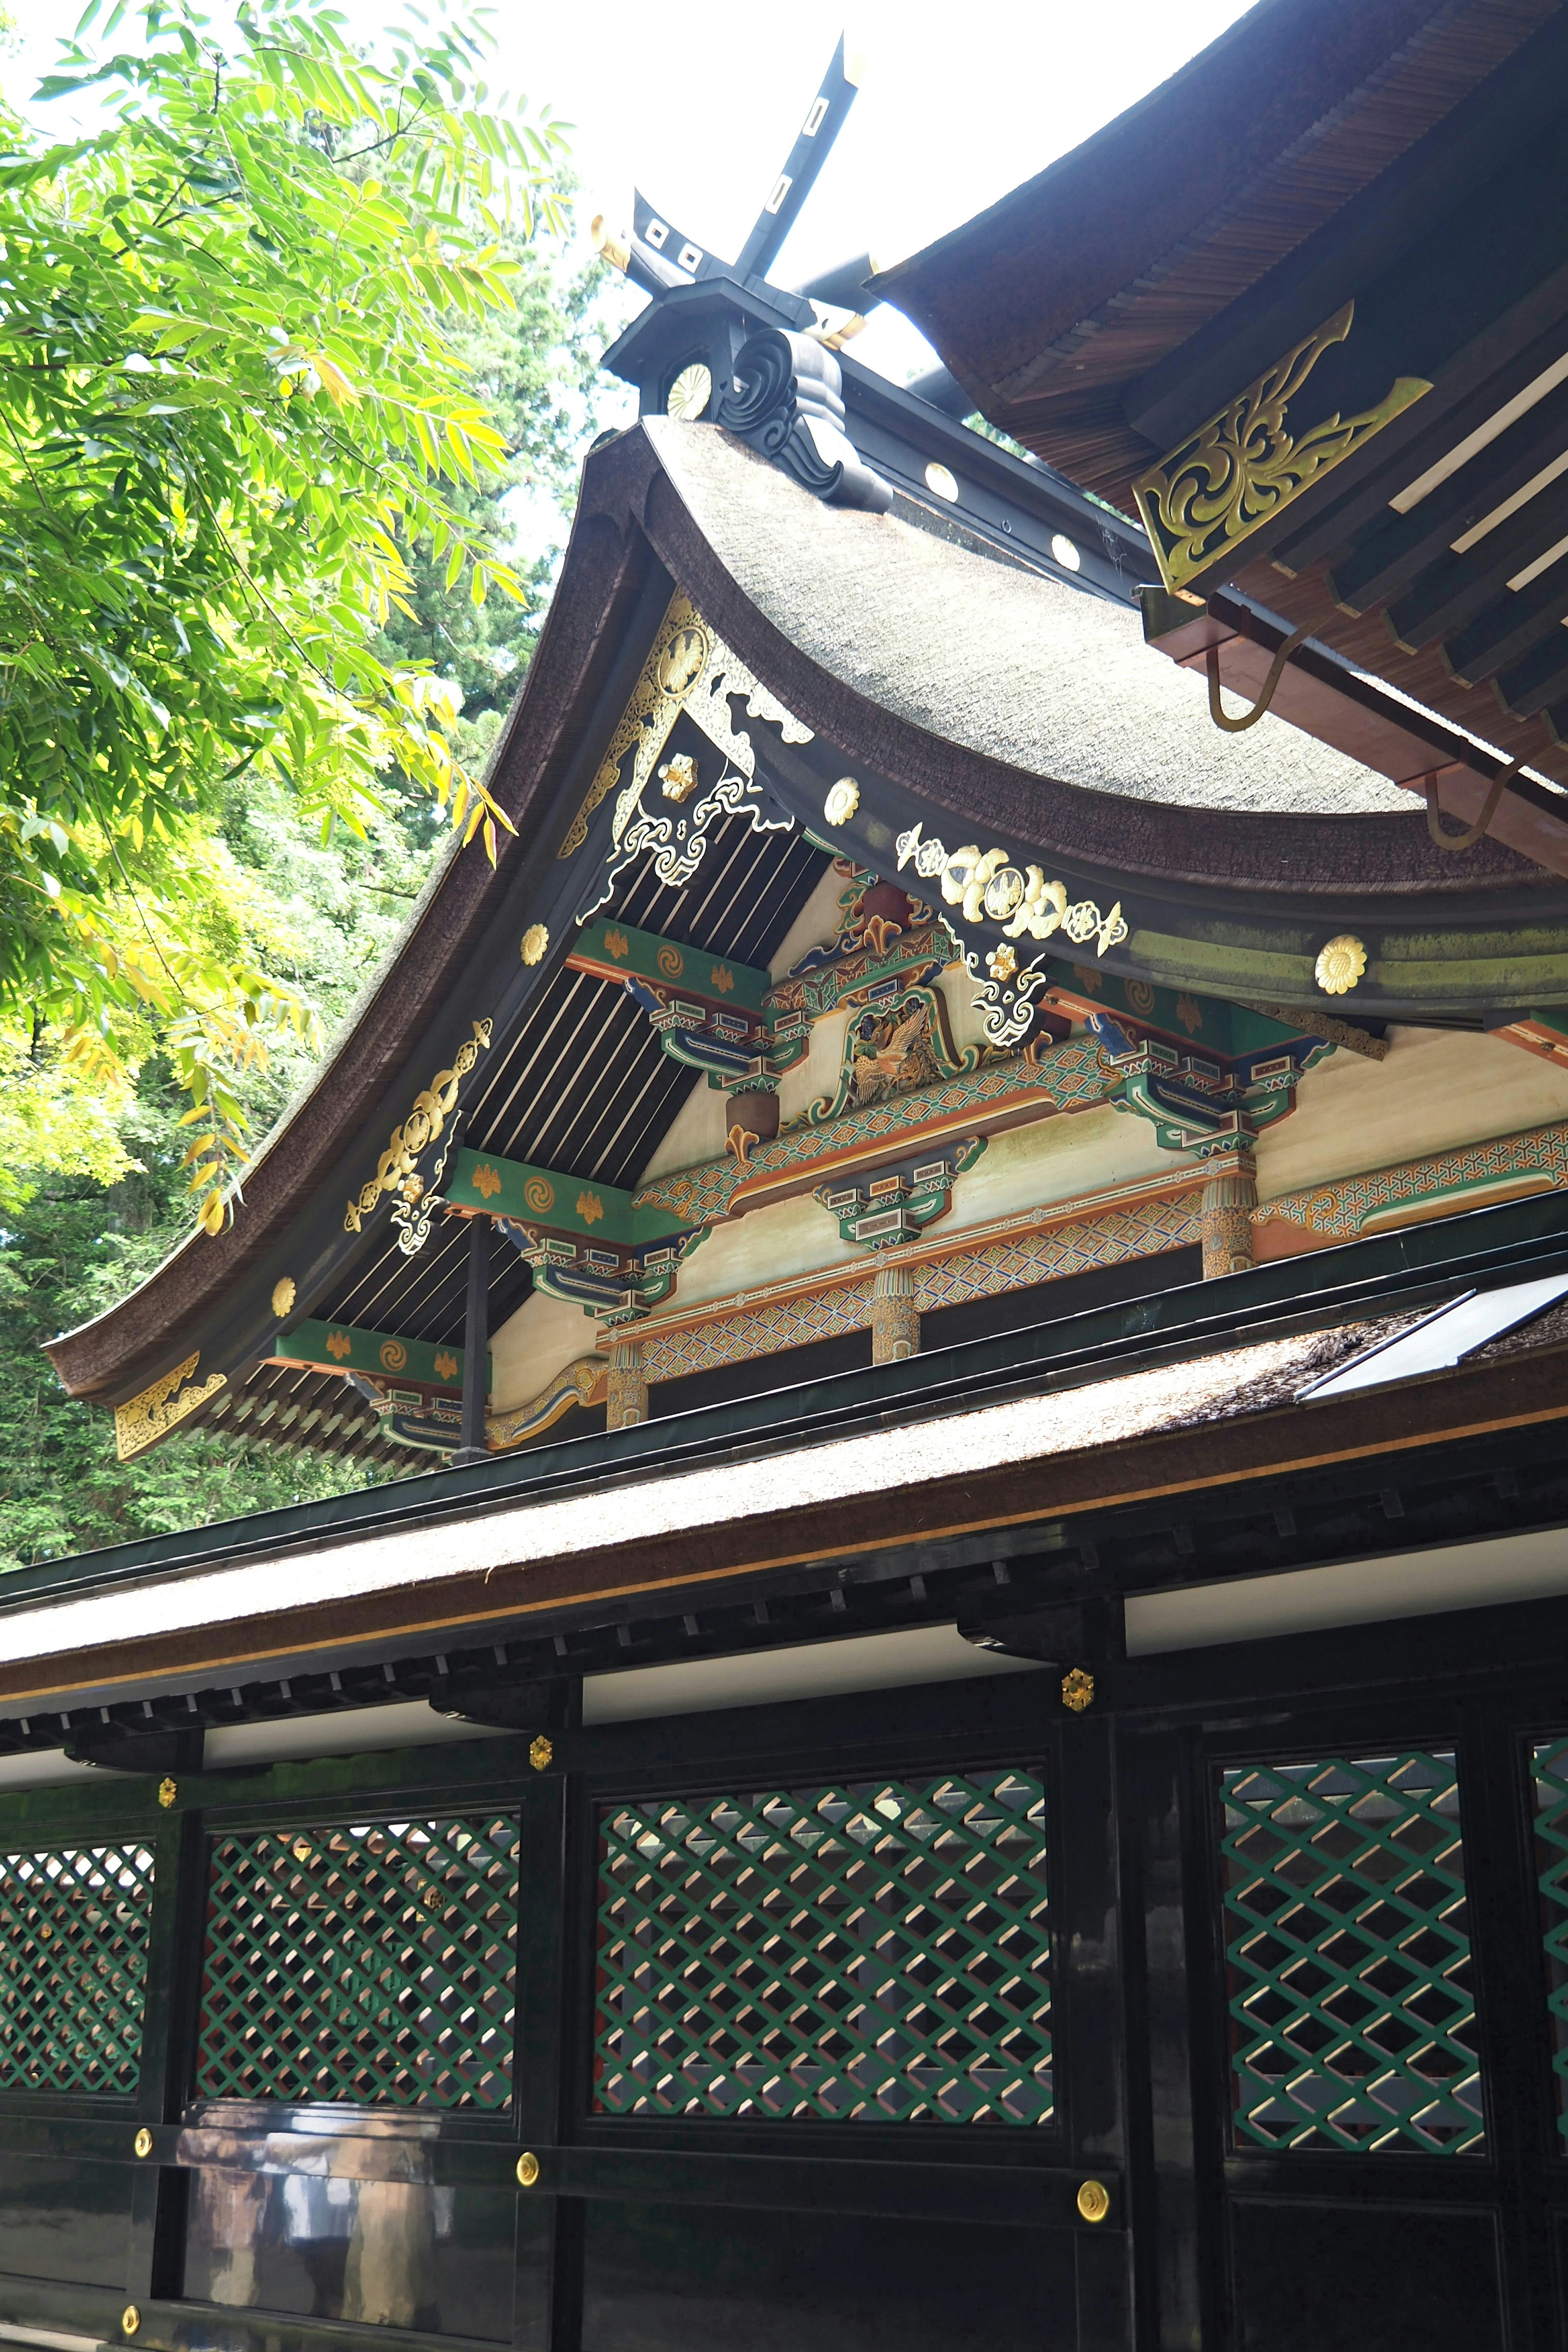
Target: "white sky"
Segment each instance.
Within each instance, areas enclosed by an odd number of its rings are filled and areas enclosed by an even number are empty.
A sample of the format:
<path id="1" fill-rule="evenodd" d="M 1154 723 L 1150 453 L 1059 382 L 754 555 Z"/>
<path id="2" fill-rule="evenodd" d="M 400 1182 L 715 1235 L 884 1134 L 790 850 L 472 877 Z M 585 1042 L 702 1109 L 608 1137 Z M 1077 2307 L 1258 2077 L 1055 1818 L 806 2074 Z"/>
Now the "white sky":
<path id="1" fill-rule="evenodd" d="M 597 208 L 627 226 L 634 182 L 683 230 L 720 254 L 736 253 L 794 137 L 842 29 L 869 67 L 846 129 L 773 276 L 782 284 L 866 248 L 884 266 L 968 218 L 1133 103 L 1245 12 L 1238 0 L 1035 0 L 936 6 L 931 0 L 874 0 L 847 11 L 845 0 L 661 7 L 644 0 L 555 0 L 552 6 L 520 7 L 511 0 L 491 16 L 500 45 L 492 88 L 521 91 L 572 123 L 584 223 Z M 3 66 L 12 97 L 25 102 L 58 36 L 72 29 L 83 0 L 13 0 L 20 52 Z M 883 311 L 857 344 L 857 355 L 900 379 L 930 359 L 915 332 Z M 401 14 L 394 0 L 336 0 L 364 39 Z"/>

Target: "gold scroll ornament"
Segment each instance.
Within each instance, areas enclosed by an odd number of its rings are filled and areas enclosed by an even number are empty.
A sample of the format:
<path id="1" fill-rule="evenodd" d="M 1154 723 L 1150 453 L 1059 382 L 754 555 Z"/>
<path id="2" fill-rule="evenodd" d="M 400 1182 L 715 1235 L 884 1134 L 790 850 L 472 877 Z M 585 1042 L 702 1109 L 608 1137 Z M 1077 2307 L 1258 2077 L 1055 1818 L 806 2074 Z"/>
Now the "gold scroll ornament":
<path id="1" fill-rule="evenodd" d="M 1344 419 L 1337 412 L 1295 434 L 1288 429 L 1287 412 L 1325 351 L 1348 338 L 1354 315 L 1353 299 L 1270 367 L 1224 408 L 1133 482 L 1132 488 L 1167 588 L 1175 592 L 1250 536 L 1431 388 L 1429 380 L 1401 376 L 1377 405 Z"/>
<path id="2" fill-rule="evenodd" d="M 705 735 L 749 779 L 755 767 L 749 734 L 733 727 L 729 697 L 745 693 L 747 715 L 777 723 L 786 742 L 813 740 L 811 730 L 799 723 L 731 651 L 696 611 L 684 592 L 677 591 L 668 606 L 630 698 L 557 856 L 568 858 L 585 842 L 591 818 L 609 793 L 622 787 L 623 761 L 636 749 L 621 795 L 615 834 L 617 845 L 646 785 L 652 777 L 679 714 L 686 709 Z M 665 796 L 684 800 L 685 790 L 671 793 L 666 781 Z"/>
<path id="3" fill-rule="evenodd" d="M 124 1462 L 144 1451 L 226 1385 L 226 1375 L 214 1372 L 204 1384 L 189 1386 L 199 1362 L 199 1350 L 132 1399 L 115 1408 L 117 1457 Z"/>
<path id="4" fill-rule="evenodd" d="M 441 1132 L 455 1106 L 460 1084 L 490 1043 L 492 1024 L 489 1019 L 473 1022 L 473 1036 L 460 1047 L 451 1066 L 437 1073 L 426 1088 L 418 1095 L 405 1120 L 393 1130 L 388 1146 L 378 1160 L 376 1174 L 348 1204 L 342 1230 L 358 1234 L 362 1229 L 362 1218 L 375 1210 L 383 1195 L 395 1191 L 415 1173 L 416 1159 Z"/>

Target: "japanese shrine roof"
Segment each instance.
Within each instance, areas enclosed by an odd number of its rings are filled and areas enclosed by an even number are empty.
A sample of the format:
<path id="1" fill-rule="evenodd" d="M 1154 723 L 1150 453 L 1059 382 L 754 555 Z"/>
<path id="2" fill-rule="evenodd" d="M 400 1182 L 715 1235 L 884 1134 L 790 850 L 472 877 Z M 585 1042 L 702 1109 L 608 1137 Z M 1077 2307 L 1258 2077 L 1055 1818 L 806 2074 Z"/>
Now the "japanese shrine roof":
<path id="1" fill-rule="evenodd" d="M 1538 951 L 1557 950 L 1537 911 L 1548 876 L 1489 842 L 1460 865 L 1432 849 L 1418 805 L 1341 755 L 1267 720 L 1237 750 L 1211 727 L 1200 685 L 1140 648 L 1131 604 L 1065 583 L 988 545 L 935 499 L 876 518 L 824 504 L 710 425 L 635 426 L 589 457 L 570 548 L 533 665 L 496 755 L 490 786 L 516 826 L 492 871 L 477 849 L 450 859 L 315 1080 L 268 1139 L 226 1233 L 191 1238 L 124 1303 L 48 1347 L 67 1389 L 113 1404 L 136 1396 L 194 1352 L 281 1420 L 343 1393 L 339 1375 L 272 1363 L 278 1284 L 294 1284 L 294 1312 L 449 1346 L 461 1341 L 466 1240 L 460 1221 L 437 1222 L 421 1255 L 401 1255 L 384 1213 L 359 1232 L 343 1216 L 416 1098 L 485 1021 L 493 1026 L 463 1095 L 464 1144 L 621 1188 L 636 1182 L 690 1083 L 624 990 L 563 965 L 586 887 L 599 870 L 613 803 L 602 798 L 583 848 L 565 846 L 677 588 L 812 738 L 802 746 L 752 722 L 787 827 L 756 833 L 740 817 L 717 829 L 698 881 L 667 889 L 645 862 L 620 874 L 602 914 L 752 965 L 767 965 L 828 864 L 825 847 L 892 873 L 894 829 L 916 815 L 953 841 L 1001 835 L 1012 856 L 1058 861 L 1105 903 L 1146 888 L 1152 919 L 1174 937 L 1195 921 L 1243 944 L 1277 919 L 1309 990 L 1315 946 L 1350 913 L 1424 932 L 1458 923 L 1489 939 L 1528 923 Z M 823 794 L 847 767 L 864 781 L 862 816 L 836 835 Z M 368 1420 L 346 1423 L 336 1445 L 422 1469 Z M 521 1260 L 492 1283 L 491 1330 L 528 1295 Z M 519 962 L 519 940 L 542 922 L 552 944 L 536 971 Z M 1112 948 L 1104 968 L 1142 974 L 1137 956 Z M 1279 998 L 1258 979 L 1234 992 Z"/>

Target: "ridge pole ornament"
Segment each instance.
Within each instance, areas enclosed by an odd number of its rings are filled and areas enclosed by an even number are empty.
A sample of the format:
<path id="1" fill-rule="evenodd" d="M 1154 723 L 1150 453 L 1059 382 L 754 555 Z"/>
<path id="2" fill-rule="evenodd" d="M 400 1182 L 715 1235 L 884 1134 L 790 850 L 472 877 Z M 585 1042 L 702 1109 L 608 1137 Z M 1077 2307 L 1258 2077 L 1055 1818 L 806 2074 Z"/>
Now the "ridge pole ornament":
<path id="1" fill-rule="evenodd" d="M 814 338 L 768 327 L 752 335 L 742 347 L 734 364 L 735 387 L 721 401 L 715 422 L 737 434 L 760 455 L 774 462 L 820 499 L 878 513 L 886 512 L 892 505 L 892 488 L 862 460 L 846 435 L 841 369 L 835 356 Z"/>

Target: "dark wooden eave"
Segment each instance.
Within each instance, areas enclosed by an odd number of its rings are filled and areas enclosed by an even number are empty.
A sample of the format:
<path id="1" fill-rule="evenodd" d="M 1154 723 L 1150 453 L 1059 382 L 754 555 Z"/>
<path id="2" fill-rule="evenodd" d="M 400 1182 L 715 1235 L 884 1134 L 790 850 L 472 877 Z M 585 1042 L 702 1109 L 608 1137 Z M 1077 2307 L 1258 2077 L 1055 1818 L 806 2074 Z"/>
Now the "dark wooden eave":
<path id="1" fill-rule="evenodd" d="M 1414 698 L 1555 780 L 1568 782 L 1568 508 L 1552 468 L 1568 437 L 1568 391 L 1550 374 L 1568 346 L 1568 177 L 1559 125 L 1568 96 L 1568 24 L 1552 0 L 1513 9 L 1480 0 L 1446 9 L 1286 0 L 1256 9 L 1157 92 L 990 212 L 879 282 L 925 330 L 991 419 L 1076 479 L 1131 510 L 1133 480 L 1353 298 L 1354 333 L 1318 368 L 1310 415 L 1360 413 L 1402 374 L 1430 380 L 1433 389 L 1187 585 L 1234 585 Z M 1403 512 L 1390 506 L 1522 394 L 1530 404 Z"/>

